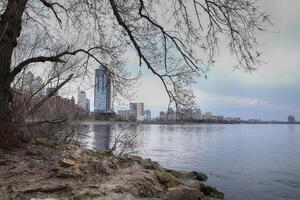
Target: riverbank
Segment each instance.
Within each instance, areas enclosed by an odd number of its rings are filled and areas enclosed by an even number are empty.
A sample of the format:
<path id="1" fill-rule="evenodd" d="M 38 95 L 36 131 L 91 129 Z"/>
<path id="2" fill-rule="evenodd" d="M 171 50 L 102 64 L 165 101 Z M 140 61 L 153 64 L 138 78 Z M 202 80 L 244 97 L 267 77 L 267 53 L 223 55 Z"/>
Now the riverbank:
<path id="1" fill-rule="evenodd" d="M 127 157 L 117 157 L 106 151 L 95 151 L 89 150 L 72 145 L 60 145 L 45 139 L 36 139 L 34 142 L 20 148 L 11 150 L 0 150 L 0 199 L 32 200 L 43 199 L 61 200 L 65 199 L 84 200 L 91 199 L 108 200 L 129 199 L 127 200 L 142 199 L 164 199 L 175 200 L 218 199 L 222 199 L 225 195 L 214 188 L 202 183 L 207 179 L 207 175 L 197 172 L 180 172 L 163 168 L 156 162 L 135 156 Z"/>

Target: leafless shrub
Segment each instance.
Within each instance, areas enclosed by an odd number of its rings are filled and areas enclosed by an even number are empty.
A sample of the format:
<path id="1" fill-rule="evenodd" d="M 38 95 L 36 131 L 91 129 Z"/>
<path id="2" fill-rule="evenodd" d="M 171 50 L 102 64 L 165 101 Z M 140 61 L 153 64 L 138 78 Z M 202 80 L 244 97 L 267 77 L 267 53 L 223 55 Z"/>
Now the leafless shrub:
<path id="1" fill-rule="evenodd" d="M 111 145 L 110 151 L 119 156 L 125 156 L 129 155 L 134 154 L 138 151 L 136 150 L 137 146 L 137 125 L 133 124 L 118 124 L 120 125 L 116 125 L 115 129 L 112 134 L 111 139 Z"/>

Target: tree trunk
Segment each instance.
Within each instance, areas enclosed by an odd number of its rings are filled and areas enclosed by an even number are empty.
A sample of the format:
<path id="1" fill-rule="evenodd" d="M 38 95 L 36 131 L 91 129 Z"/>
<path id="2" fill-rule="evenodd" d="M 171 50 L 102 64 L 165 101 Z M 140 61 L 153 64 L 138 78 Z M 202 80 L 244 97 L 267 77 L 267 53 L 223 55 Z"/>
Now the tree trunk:
<path id="1" fill-rule="evenodd" d="M 10 85 L 13 80 L 10 76 L 11 64 L 13 52 L 14 49 L 17 45 L 17 39 L 21 33 L 22 23 L 22 16 L 26 6 L 28 0 L 8 0 L 5 11 L 0 17 L 0 80 L 0 145 L 8 145 L 12 143 L 17 139 L 14 135 L 16 134 L 13 127 L 14 127 L 12 115 L 10 107 L 12 100 L 11 90 Z"/>

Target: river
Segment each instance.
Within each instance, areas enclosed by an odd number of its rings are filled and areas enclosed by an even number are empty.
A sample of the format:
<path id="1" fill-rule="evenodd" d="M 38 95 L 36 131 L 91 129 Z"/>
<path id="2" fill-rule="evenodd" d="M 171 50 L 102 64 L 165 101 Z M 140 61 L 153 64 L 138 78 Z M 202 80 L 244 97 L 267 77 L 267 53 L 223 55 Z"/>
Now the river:
<path id="1" fill-rule="evenodd" d="M 200 124 L 198 125 L 141 125 L 135 126 L 136 136 L 136 146 L 137 154 L 145 158 L 149 158 L 159 162 L 162 166 L 178 170 L 192 170 L 204 172 L 209 176 L 208 184 L 216 187 L 225 193 L 226 199 L 231 200 L 300 200 L 300 125 L 276 125 L 272 124 L 264 125 L 254 125 L 238 124 L 234 125 L 216 124 Z M 100 124 L 90 124 L 86 125 L 93 131 L 88 132 L 85 137 L 81 139 L 82 143 L 87 147 L 93 149 L 106 149 L 110 147 L 115 136 L 122 128 L 116 125 Z"/>

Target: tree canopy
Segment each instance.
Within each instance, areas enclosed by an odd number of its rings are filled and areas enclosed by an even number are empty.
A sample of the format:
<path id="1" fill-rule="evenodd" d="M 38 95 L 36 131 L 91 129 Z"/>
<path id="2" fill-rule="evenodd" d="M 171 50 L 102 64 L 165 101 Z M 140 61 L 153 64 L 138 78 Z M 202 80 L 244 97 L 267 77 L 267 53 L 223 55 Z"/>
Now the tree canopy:
<path id="1" fill-rule="evenodd" d="M 226 45 L 231 55 L 235 56 L 236 67 L 250 72 L 260 63 L 257 36 L 259 32 L 264 31 L 269 22 L 268 15 L 258 7 L 255 0 L 71 0 L 0 0 L 0 120 L 6 120 L 11 110 L 6 109 L 11 101 L 10 88 L 26 68 L 30 67 L 34 69 L 42 68 L 42 63 L 52 63 L 51 80 L 56 80 L 58 89 L 69 80 L 75 77 L 89 74 L 94 68 L 100 65 L 104 66 L 110 71 L 115 91 L 120 95 L 126 95 L 126 89 L 130 84 L 132 78 L 126 67 L 127 57 L 136 57 L 139 61 L 139 65 L 147 68 L 160 79 L 171 101 L 177 108 L 190 106 L 193 99 L 191 85 L 199 76 L 206 77 L 206 73 L 210 66 L 214 64 L 218 50 L 219 44 Z"/>

